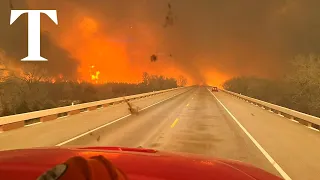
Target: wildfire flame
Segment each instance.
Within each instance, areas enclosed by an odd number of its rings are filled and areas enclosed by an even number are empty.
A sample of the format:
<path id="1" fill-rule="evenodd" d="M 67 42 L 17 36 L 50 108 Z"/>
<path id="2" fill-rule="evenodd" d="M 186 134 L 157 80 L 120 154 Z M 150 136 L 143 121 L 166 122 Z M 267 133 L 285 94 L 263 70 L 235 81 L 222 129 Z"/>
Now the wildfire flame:
<path id="1" fill-rule="evenodd" d="M 96 75 L 91 75 L 91 79 L 94 80 L 98 80 L 99 78 L 100 71 L 98 71 L 94 74 Z"/>
<path id="2" fill-rule="evenodd" d="M 100 72 L 101 71 L 95 71 L 95 73 L 93 69 L 96 67 L 93 65 L 89 68 L 91 68 L 90 71 L 91 80 L 95 82 L 96 83 L 98 83 Z"/>

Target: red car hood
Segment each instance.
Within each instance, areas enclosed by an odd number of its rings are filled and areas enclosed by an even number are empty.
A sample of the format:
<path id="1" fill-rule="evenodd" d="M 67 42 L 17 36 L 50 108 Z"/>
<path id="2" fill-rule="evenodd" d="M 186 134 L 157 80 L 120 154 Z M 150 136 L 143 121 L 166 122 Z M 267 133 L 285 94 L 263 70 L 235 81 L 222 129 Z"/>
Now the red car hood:
<path id="1" fill-rule="evenodd" d="M 280 178 L 253 166 L 236 161 L 203 158 L 185 154 L 181 154 L 161 152 L 149 149 L 131 148 L 105 147 L 87 147 L 83 148 L 48 148 L 15 150 L 5 151 L 0 151 L 0 179 L 7 179 L 16 180 L 20 179 L 27 180 L 34 180 L 45 171 L 66 160 L 71 157 L 80 155 L 85 156 L 103 155 L 126 173 L 130 180 L 187 180 L 201 179 L 202 180 L 216 180 L 220 179 L 237 180 L 282 180 Z"/>

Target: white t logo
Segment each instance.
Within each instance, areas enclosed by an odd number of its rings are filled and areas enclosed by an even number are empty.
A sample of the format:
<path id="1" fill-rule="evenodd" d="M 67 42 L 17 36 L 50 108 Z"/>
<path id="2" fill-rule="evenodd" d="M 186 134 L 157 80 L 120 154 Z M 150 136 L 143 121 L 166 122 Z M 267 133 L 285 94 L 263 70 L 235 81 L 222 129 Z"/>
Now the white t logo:
<path id="1" fill-rule="evenodd" d="M 48 60 L 40 56 L 40 14 L 43 13 L 47 15 L 55 24 L 58 24 L 57 14 L 56 10 L 11 10 L 10 23 L 10 25 L 18 19 L 22 14 L 27 13 L 28 15 L 28 56 L 22 59 L 21 61 L 46 61 Z"/>

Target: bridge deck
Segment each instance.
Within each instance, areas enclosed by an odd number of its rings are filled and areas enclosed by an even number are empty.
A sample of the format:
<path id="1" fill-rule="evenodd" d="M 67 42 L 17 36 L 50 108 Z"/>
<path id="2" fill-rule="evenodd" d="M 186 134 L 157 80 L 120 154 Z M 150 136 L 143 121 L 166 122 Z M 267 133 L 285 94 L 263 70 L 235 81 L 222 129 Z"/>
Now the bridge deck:
<path id="1" fill-rule="evenodd" d="M 205 155 L 239 160 L 250 163 L 279 176 L 279 171 L 274 166 L 254 143 L 252 138 L 265 150 L 291 179 L 316 180 L 320 175 L 320 133 L 285 118 L 222 92 L 215 92 L 214 96 L 205 88 L 194 88 L 188 91 L 180 90 L 133 101 L 135 105 L 145 109 L 137 115 L 133 115 L 120 119 L 128 114 L 127 105 L 120 104 L 101 109 L 72 116 L 53 121 L 11 131 L 0 134 L 0 149 L 6 149 L 32 147 L 62 145 L 105 146 L 121 146 L 136 147 L 140 146 L 162 150 L 201 154 Z M 99 128 L 90 133 L 88 131 L 98 127 Z M 242 129 L 236 121 L 243 125 Z M 248 133 L 253 136 L 250 140 Z M 156 104 L 159 100 L 164 102 Z M 120 120 L 111 124 L 116 119 Z M 233 119 L 229 112 L 235 117 Z M 246 134 L 243 128 L 247 130 Z"/>

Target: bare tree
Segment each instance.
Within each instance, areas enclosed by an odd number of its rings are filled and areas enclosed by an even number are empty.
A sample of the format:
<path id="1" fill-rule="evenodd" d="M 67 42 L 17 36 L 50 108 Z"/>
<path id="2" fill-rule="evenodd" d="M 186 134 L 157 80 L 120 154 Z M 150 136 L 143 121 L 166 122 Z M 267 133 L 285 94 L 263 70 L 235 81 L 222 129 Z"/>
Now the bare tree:
<path id="1" fill-rule="evenodd" d="M 11 75 L 11 71 L 8 66 L 10 65 L 8 65 L 9 61 L 7 59 L 4 51 L 0 49 L 0 82 L 2 82 L 6 81 L 7 78 Z"/>
<path id="2" fill-rule="evenodd" d="M 223 87 L 228 90 L 266 101 L 293 109 L 306 113 L 320 117 L 320 56 L 311 54 L 306 56 L 301 55 L 294 58 L 288 66 L 288 70 L 286 74 L 285 78 L 276 80 L 266 79 L 254 77 L 236 77 L 229 80 L 224 83 Z"/>
<path id="3" fill-rule="evenodd" d="M 150 75 L 146 72 L 144 72 L 143 75 L 142 79 L 143 77 L 143 83 L 146 85 L 148 85 L 150 81 Z"/>
<path id="4" fill-rule="evenodd" d="M 15 84 L 11 81 L 12 73 L 13 72 L 9 67 L 9 62 L 10 62 L 6 56 L 5 52 L 4 51 L 0 49 L 0 104 L 0 115 L 10 115 L 13 109 L 10 105 L 11 102 L 14 102 L 15 96 L 12 95 L 15 91 L 10 88 L 9 90 L 8 86 L 9 87 L 13 84 Z"/>
<path id="5" fill-rule="evenodd" d="M 319 97 L 320 91 L 320 56 L 311 54 L 307 56 L 298 55 L 292 62 L 291 67 L 291 72 L 287 74 L 285 81 L 292 86 L 291 90 L 293 94 L 292 100 L 294 104 L 299 104 L 300 107 L 303 107 L 304 111 L 311 113 L 315 113 L 320 115 L 320 95 Z"/>
<path id="6" fill-rule="evenodd" d="M 42 69 L 37 65 L 33 63 L 24 63 L 18 67 L 14 64 L 12 60 L 5 55 L 4 51 L 0 51 L 0 87 L 1 89 L 0 98 L 2 109 L 6 108 L 10 110 L 12 115 L 13 114 L 24 112 L 28 112 L 30 110 L 37 110 L 41 109 L 42 104 L 46 101 L 47 92 L 43 83 L 46 73 L 46 71 Z"/>
<path id="7" fill-rule="evenodd" d="M 178 85 L 182 87 L 183 87 L 187 85 L 187 80 L 184 76 L 180 75 L 178 81 Z"/>

